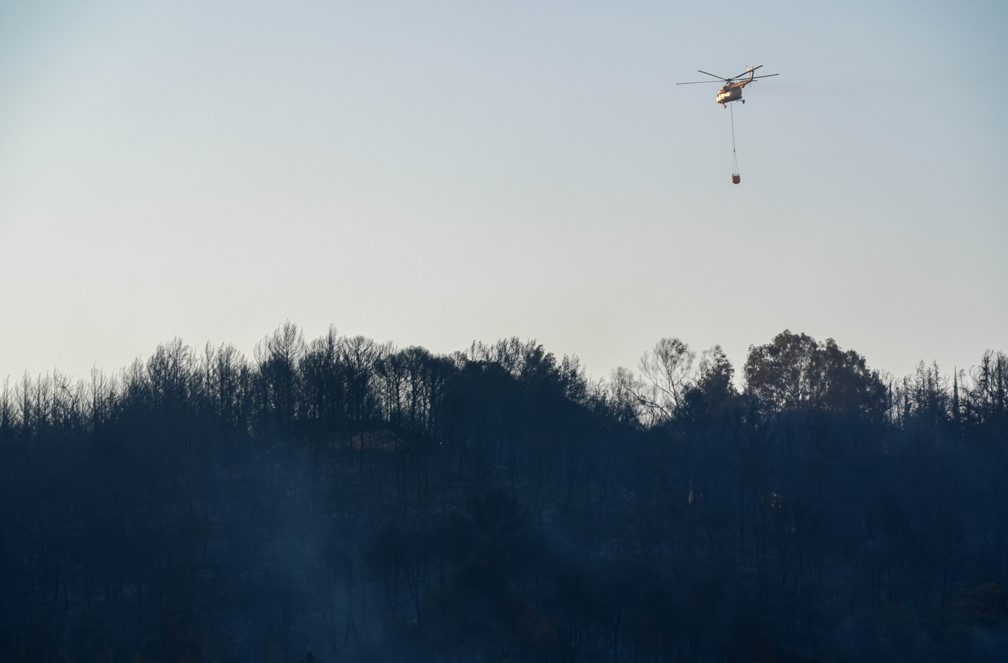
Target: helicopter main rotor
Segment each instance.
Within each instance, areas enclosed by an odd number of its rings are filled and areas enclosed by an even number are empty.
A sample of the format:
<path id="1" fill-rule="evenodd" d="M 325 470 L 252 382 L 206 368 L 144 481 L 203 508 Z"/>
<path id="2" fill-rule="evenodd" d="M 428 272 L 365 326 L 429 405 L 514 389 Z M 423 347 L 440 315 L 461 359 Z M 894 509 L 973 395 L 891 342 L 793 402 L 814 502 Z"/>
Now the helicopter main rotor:
<path id="1" fill-rule="evenodd" d="M 697 70 L 698 72 L 712 77 L 718 79 L 718 81 L 696 81 L 676 83 L 676 85 L 691 84 L 707 84 L 721 82 L 728 84 L 739 82 L 748 75 L 763 67 L 765 65 L 758 65 L 735 76 L 727 78 L 701 70 Z M 753 80 L 780 75 L 776 73 L 767 75 L 753 76 L 745 81 L 749 82 Z"/>

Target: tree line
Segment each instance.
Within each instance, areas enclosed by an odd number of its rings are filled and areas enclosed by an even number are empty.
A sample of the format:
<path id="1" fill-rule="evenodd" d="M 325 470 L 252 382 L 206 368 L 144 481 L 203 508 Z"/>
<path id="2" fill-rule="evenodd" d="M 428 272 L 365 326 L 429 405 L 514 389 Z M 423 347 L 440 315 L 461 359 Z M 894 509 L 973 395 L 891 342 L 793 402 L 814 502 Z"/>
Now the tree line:
<path id="1" fill-rule="evenodd" d="M 197 350 L 176 339 L 112 376 L 95 369 L 87 381 L 57 373 L 5 382 L 0 397 L 0 661 L 679 661 L 998 661 L 1008 648 L 1008 355 L 988 350 L 975 367 L 945 375 L 932 363 L 899 380 L 871 368 L 859 353 L 788 330 L 750 349 L 739 376 L 719 346 L 699 353 L 676 338 L 662 338 L 631 368 L 590 381 L 576 357 L 554 355 L 537 342 L 507 339 L 447 355 L 329 332 L 309 342 L 289 321 L 261 340 L 250 359 L 229 344 Z"/>

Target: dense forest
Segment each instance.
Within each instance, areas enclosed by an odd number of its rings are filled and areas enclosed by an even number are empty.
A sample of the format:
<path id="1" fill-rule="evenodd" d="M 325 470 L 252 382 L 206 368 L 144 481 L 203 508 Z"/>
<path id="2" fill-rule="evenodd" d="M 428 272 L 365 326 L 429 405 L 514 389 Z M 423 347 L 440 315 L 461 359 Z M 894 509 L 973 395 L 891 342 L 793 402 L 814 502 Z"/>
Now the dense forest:
<path id="1" fill-rule="evenodd" d="M 96 371 L 85 381 L 58 374 L 5 381 L 0 399 L 0 660 L 15 662 L 543 662 L 713 662 L 1008 661 L 1008 355 L 988 350 L 973 368 L 945 373 L 923 362 L 912 376 L 894 378 L 869 367 L 859 353 L 788 330 L 751 349 L 739 375 L 718 346 L 699 353 L 675 338 L 660 339 L 634 370 L 620 369 L 604 380 L 588 380 L 576 357 L 557 357 L 536 342 L 508 339 L 444 356 L 331 332 L 310 342 L 288 322 L 263 339 L 250 359 L 230 345 L 195 349 L 175 339 L 115 375 Z"/>

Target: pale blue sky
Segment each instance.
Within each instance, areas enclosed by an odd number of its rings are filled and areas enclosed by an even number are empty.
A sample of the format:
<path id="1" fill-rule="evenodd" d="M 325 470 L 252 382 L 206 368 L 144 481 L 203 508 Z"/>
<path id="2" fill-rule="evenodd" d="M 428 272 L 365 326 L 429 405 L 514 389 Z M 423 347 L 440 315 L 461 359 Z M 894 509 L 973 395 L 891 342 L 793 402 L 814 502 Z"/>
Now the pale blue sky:
<path id="1" fill-rule="evenodd" d="M 111 373 L 176 336 L 195 346 L 232 342 L 249 355 L 257 340 L 289 318 L 313 339 L 334 322 L 340 331 L 445 352 L 508 336 L 537 339 L 557 354 L 577 354 L 595 378 L 635 362 L 661 336 L 678 336 L 699 350 L 720 342 L 738 369 L 748 349 L 787 327 L 858 350 L 877 368 L 904 375 L 922 358 L 946 368 L 974 365 L 986 348 L 1008 350 L 1008 190 L 1004 170 L 1008 8 L 1001 2 L 634 2 L 73 2 L 0 1 L 0 377 L 59 370 L 84 377 L 94 365 Z M 746 89 L 747 104 L 734 109 L 742 185 L 731 185 L 729 113 L 713 103 L 717 85 L 675 87 L 675 81 L 699 79 L 696 68 L 732 76 L 754 63 L 780 75 Z"/>

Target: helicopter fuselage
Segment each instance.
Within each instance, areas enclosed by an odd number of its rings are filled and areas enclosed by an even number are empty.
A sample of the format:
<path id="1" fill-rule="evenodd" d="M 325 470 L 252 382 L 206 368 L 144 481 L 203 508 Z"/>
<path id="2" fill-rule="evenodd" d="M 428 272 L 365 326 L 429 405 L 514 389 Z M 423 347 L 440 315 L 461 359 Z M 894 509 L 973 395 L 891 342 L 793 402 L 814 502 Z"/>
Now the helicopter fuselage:
<path id="1" fill-rule="evenodd" d="M 717 94 L 715 100 L 716 103 L 724 105 L 732 101 L 742 100 L 742 86 L 729 84 L 724 86 Z"/>

